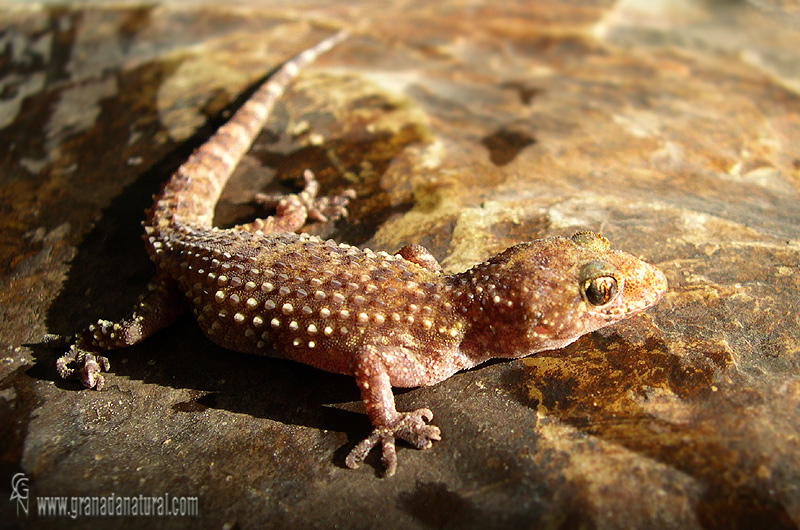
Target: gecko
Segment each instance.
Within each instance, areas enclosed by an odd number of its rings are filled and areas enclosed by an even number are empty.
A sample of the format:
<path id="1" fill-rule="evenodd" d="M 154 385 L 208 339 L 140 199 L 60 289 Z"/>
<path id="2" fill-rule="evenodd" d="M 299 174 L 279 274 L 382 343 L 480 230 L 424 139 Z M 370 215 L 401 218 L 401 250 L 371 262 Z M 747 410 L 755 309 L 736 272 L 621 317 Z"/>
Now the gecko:
<path id="1" fill-rule="evenodd" d="M 308 221 L 329 221 L 344 218 L 355 193 L 351 189 L 333 197 L 320 196 L 318 182 L 309 170 L 304 172 L 305 186 L 301 192 L 278 197 L 275 214 L 225 230 L 213 225 L 213 214 L 222 188 L 263 127 L 275 103 L 302 68 L 346 38 L 344 30 L 301 52 L 278 68 L 222 127 L 191 155 L 168 180 L 145 215 L 143 240 L 157 272 L 129 314 L 118 322 L 99 320 L 71 338 L 49 335 L 44 342 L 59 343 L 70 349 L 55 363 L 60 377 L 80 380 L 88 388 L 102 389 L 109 364 L 105 352 L 139 343 L 190 310 L 203 333 L 218 346 L 239 352 L 290 359 L 327 371 L 353 376 L 374 430 L 351 450 L 344 461 L 349 468 L 356 468 L 377 445 L 387 477 L 397 471 L 396 439 L 400 439 L 421 450 L 442 438 L 429 408 L 400 413 L 396 408 L 392 387 L 430 386 L 492 358 L 516 358 L 566 346 L 583 335 L 643 311 L 656 303 L 667 290 L 667 278 L 655 267 L 623 251 L 612 250 L 608 239 L 589 231 L 517 244 L 464 272 L 445 274 L 435 257 L 422 246 L 410 244 L 393 253 L 364 249 L 298 232 Z"/>

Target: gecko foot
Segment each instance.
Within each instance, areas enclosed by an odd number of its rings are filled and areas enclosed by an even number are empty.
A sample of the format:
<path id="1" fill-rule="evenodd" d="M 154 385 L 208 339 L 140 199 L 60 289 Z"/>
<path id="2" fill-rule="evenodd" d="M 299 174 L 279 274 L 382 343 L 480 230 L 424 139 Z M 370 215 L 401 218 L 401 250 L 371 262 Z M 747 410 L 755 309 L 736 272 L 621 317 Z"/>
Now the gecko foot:
<path id="1" fill-rule="evenodd" d="M 318 197 L 319 183 L 311 170 L 304 170 L 305 187 L 303 191 L 295 195 L 271 194 L 260 193 L 254 197 L 257 202 L 266 207 L 277 204 L 282 216 L 287 214 L 283 210 L 288 209 L 290 210 L 298 206 L 304 208 L 309 219 L 321 222 L 338 219 L 347 216 L 347 204 L 356 197 L 356 192 L 350 188 L 338 195 Z"/>
<path id="2" fill-rule="evenodd" d="M 369 436 L 353 448 L 346 458 L 345 462 L 348 468 L 356 469 L 372 449 L 380 442 L 382 449 L 382 462 L 384 466 L 386 476 L 393 476 L 397 468 L 397 460 L 395 442 L 397 438 L 404 440 L 418 449 L 427 449 L 431 447 L 433 441 L 441 440 L 441 431 L 437 426 L 425 424 L 433 418 L 432 412 L 428 409 L 423 408 L 411 412 L 399 413 L 396 419 L 391 425 L 376 427 Z"/>
<path id="3" fill-rule="evenodd" d="M 100 371 L 108 371 L 110 367 L 110 363 L 106 357 L 86 351 L 73 344 L 68 352 L 58 359 L 56 365 L 59 376 L 65 379 L 78 379 L 88 388 L 95 388 L 100 391 L 104 385 L 104 379 Z"/>

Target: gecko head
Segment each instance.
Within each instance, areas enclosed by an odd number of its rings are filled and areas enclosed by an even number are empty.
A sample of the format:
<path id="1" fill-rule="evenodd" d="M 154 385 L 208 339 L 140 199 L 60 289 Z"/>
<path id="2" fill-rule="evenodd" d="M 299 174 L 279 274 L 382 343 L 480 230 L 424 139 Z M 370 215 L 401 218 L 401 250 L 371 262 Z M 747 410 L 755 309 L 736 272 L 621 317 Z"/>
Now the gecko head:
<path id="1" fill-rule="evenodd" d="M 488 315 L 510 336 L 515 335 L 513 356 L 561 347 L 588 333 L 638 313 L 654 305 L 666 293 L 667 281 L 662 272 L 655 267 L 627 253 L 611 249 L 607 239 L 593 232 L 577 232 L 571 238 L 554 237 L 516 245 L 477 267 L 479 271 L 476 288 L 483 296 L 481 311 Z"/>
<path id="2" fill-rule="evenodd" d="M 573 234 L 568 240 L 576 247 L 577 259 L 572 271 L 577 281 L 577 287 L 585 307 L 586 317 L 601 323 L 611 323 L 643 311 L 658 302 L 667 289 L 667 280 L 663 273 L 657 268 L 627 253 L 617 250 L 612 250 L 607 239 L 593 232 L 584 231 Z"/>

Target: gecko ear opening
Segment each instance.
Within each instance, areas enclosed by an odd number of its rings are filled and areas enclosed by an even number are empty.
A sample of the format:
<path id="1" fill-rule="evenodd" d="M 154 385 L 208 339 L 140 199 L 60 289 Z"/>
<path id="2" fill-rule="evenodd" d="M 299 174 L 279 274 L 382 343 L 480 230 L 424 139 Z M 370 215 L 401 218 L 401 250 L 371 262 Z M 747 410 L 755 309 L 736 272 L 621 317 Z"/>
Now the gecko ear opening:
<path id="1" fill-rule="evenodd" d="M 617 279 L 618 275 L 615 267 L 608 262 L 598 261 L 592 261 L 582 266 L 580 274 L 580 288 L 583 299 L 592 306 L 599 308 L 603 307 L 611 303 L 618 295 L 622 289 L 621 281 Z"/>

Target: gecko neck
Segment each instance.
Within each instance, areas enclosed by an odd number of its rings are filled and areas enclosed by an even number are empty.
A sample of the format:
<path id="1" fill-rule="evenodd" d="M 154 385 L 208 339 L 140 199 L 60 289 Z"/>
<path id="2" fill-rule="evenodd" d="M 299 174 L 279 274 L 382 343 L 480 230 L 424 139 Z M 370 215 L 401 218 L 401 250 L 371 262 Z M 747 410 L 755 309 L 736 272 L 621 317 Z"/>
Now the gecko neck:
<path id="1" fill-rule="evenodd" d="M 541 286 L 530 284 L 530 278 L 521 278 L 510 274 L 502 254 L 469 270 L 448 277 L 455 294 L 455 308 L 465 323 L 465 333 L 460 346 L 461 352 L 477 364 L 493 358 L 520 358 L 542 350 L 560 348 L 572 342 L 577 338 L 553 333 L 544 324 L 549 311 L 545 304 L 547 296 L 533 291 Z"/>
<path id="2" fill-rule="evenodd" d="M 463 354 L 470 358 L 475 365 L 493 358 L 516 358 L 530 353 L 523 346 L 524 331 L 519 325 L 519 314 L 515 312 L 518 302 L 512 298 L 504 287 L 475 273 L 475 268 L 471 270 L 451 276 L 450 280 L 454 286 L 455 298 L 454 307 L 465 323 L 465 332 L 460 348 Z"/>

